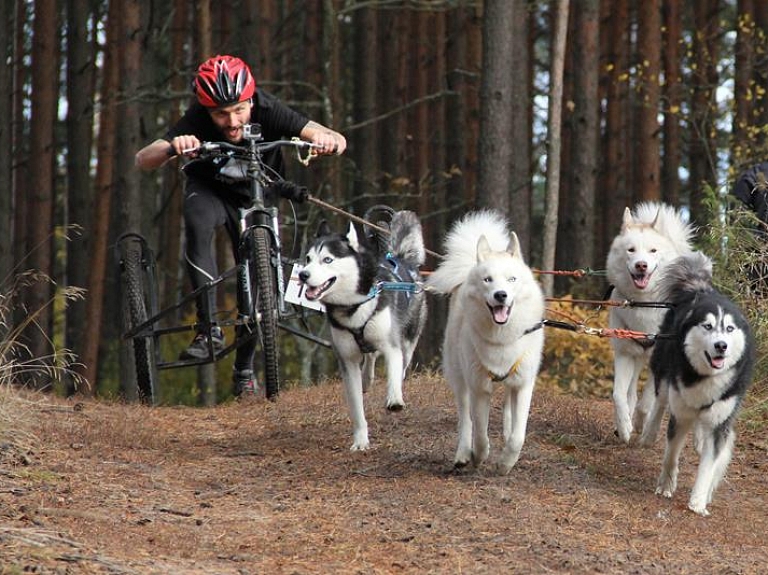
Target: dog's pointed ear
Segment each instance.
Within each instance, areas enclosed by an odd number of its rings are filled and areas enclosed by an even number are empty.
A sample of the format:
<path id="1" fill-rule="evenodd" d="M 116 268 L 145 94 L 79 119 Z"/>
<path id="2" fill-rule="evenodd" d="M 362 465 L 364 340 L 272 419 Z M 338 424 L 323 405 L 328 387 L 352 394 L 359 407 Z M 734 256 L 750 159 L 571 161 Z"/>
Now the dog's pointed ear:
<path id="1" fill-rule="evenodd" d="M 624 211 L 621 229 L 621 232 L 623 232 L 634 222 L 631 211 L 629 207 L 625 207 L 625 211 Z"/>
<path id="2" fill-rule="evenodd" d="M 657 212 L 651 225 L 651 226 L 654 230 L 661 231 L 660 218 L 661 213 L 661 209 L 660 207 L 657 211 Z"/>
<path id="3" fill-rule="evenodd" d="M 490 255 L 492 250 L 488 241 L 485 235 L 481 235 L 478 240 L 477 245 L 477 259 L 478 263 L 484 262 Z"/>
<path id="4" fill-rule="evenodd" d="M 348 231 L 346 237 L 350 245 L 355 251 L 359 251 L 359 242 L 357 232 L 354 223 L 350 222 Z"/>
<path id="5" fill-rule="evenodd" d="M 519 239 L 515 232 L 511 232 L 509 242 L 507 246 L 507 252 L 516 258 L 523 259 Z"/>
<path id="6" fill-rule="evenodd" d="M 316 237 L 320 237 L 328 235 L 332 233 L 327 221 L 328 220 L 322 220 L 319 225 L 316 233 Z"/>

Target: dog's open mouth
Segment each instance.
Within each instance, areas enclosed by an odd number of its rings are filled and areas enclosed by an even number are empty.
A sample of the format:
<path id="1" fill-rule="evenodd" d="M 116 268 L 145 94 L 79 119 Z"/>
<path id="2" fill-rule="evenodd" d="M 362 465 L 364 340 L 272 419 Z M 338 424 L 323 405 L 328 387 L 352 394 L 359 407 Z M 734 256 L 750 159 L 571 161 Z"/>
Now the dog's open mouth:
<path id="1" fill-rule="evenodd" d="M 501 325 L 505 324 L 509 320 L 511 308 L 511 306 L 502 305 L 492 306 L 488 305 L 495 323 Z"/>
<path id="2" fill-rule="evenodd" d="M 725 355 L 720 354 L 712 356 L 708 352 L 704 352 L 710 365 L 714 369 L 722 369 L 724 366 L 726 358 Z"/>
<path id="3" fill-rule="evenodd" d="M 313 287 L 305 284 L 306 288 L 304 295 L 307 300 L 314 301 L 318 300 L 336 281 L 336 277 L 332 277 L 321 285 Z"/>
<path id="4" fill-rule="evenodd" d="M 631 276 L 635 286 L 639 289 L 643 289 L 647 288 L 651 278 L 652 273 L 640 273 L 638 274 L 631 274 Z"/>

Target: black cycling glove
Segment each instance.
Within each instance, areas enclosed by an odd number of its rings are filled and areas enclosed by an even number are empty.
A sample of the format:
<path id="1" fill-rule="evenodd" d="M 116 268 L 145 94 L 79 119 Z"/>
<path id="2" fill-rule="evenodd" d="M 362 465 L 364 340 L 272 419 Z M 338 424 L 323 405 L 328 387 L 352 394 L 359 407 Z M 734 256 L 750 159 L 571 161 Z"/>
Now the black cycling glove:
<path id="1" fill-rule="evenodd" d="M 273 191 L 280 195 L 280 197 L 299 203 L 305 202 L 309 195 L 308 189 L 304 186 L 297 185 L 291 182 L 283 181 L 273 184 Z"/>

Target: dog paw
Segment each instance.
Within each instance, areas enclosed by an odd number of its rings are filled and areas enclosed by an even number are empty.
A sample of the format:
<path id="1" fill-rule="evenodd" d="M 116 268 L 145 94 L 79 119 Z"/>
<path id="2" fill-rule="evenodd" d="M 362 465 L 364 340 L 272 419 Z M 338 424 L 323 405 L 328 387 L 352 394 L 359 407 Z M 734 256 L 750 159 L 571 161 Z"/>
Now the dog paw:
<path id="1" fill-rule="evenodd" d="M 402 411 L 405 407 L 404 403 L 400 401 L 394 401 L 392 402 L 387 402 L 386 409 L 391 412 L 397 412 Z"/>
<path id="2" fill-rule="evenodd" d="M 655 495 L 660 495 L 665 498 L 670 499 L 673 497 L 674 489 L 666 488 L 668 487 L 658 486 L 655 491 Z"/>
<path id="3" fill-rule="evenodd" d="M 632 426 L 623 427 L 614 431 L 615 436 L 619 438 L 621 442 L 625 444 L 629 444 L 632 432 Z"/>
<path id="4" fill-rule="evenodd" d="M 698 502 L 691 500 L 688 505 L 688 508 L 695 513 L 703 517 L 707 517 L 710 516 L 710 513 L 706 507 L 706 504 Z"/>
<path id="5" fill-rule="evenodd" d="M 656 434 L 650 433 L 644 433 L 638 438 L 638 444 L 642 447 L 649 447 L 653 446 L 656 442 L 657 438 Z"/>
<path id="6" fill-rule="evenodd" d="M 361 432 L 359 433 L 355 433 L 353 437 L 353 443 L 349 450 L 353 451 L 363 451 L 369 449 L 370 445 L 368 436 L 367 432 Z"/>
<path id="7" fill-rule="evenodd" d="M 457 470 L 463 469 L 469 464 L 469 460 L 456 460 L 455 459 L 453 468 Z"/>

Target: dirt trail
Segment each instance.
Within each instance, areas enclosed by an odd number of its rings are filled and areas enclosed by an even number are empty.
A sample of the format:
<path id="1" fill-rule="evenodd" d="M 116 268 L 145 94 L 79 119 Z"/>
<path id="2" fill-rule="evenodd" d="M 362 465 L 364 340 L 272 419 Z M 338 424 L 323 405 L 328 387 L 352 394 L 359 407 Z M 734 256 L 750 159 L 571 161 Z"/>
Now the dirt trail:
<path id="1" fill-rule="evenodd" d="M 492 467 L 455 473 L 451 468 L 455 437 L 455 418 L 451 396 L 440 376 L 423 376 L 406 384 L 407 410 L 393 414 L 385 411 L 382 385 L 366 397 L 373 450 L 351 454 L 351 433 L 338 382 L 284 392 L 277 404 L 229 404 L 210 409 L 170 407 L 148 408 L 90 401 L 78 405 L 51 397 L 23 396 L 0 389 L 0 405 L 34 417 L 33 439 L 0 445 L 0 573 L 218 573 L 362 573 L 765 573 L 767 569 L 768 497 L 765 442 L 740 437 L 728 477 L 716 495 L 711 518 L 696 517 L 684 506 L 693 481 L 695 457 L 691 448 L 685 450 L 678 494 L 669 502 L 652 494 L 663 445 L 647 449 L 620 446 L 613 433 L 611 403 L 606 400 L 582 400 L 538 390 L 534 398 L 527 442 L 518 464 L 507 477 L 496 476 Z M 500 447 L 500 411 L 497 403 L 492 415 L 492 458 Z"/>

